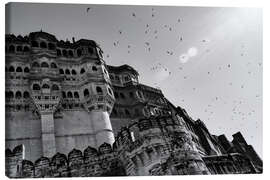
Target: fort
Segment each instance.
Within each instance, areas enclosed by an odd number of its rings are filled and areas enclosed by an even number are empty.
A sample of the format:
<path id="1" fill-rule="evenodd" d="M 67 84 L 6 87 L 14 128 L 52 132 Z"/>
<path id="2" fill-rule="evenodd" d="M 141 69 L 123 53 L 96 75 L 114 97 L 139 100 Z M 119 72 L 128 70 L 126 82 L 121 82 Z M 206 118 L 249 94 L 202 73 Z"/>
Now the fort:
<path id="1" fill-rule="evenodd" d="M 31 33 L 24 37 L 10 34 L 6 35 L 6 83 L 6 135 L 5 139 L 6 151 L 6 176 L 11 177 L 76 177 L 99 176 L 110 176 L 169 175 L 210 174 L 257 173 L 262 173 L 262 161 L 251 145 L 247 144 L 240 131 L 233 135 L 233 141 L 228 141 L 225 135 L 216 136 L 210 133 L 201 119 L 193 120 L 183 108 L 173 105 L 163 94 L 161 90 L 139 83 L 139 73 L 129 65 L 115 66 L 107 65 L 103 57 L 103 52 L 100 46 L 93 40 L 81 39 L 77 41 L 73 38 L 72 42 L 59 40 L 54 35 L 40 31 Z"/>

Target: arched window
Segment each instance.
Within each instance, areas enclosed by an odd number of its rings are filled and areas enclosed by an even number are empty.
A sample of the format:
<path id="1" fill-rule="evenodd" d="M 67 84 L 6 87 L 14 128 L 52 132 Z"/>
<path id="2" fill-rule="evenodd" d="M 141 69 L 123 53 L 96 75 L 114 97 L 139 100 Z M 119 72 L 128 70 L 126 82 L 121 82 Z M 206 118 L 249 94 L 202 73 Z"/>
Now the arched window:
<path id="1" fill-rule="evenodd" d="M 74 98 L 79 98 L 79 93 L 78 92 L 74 92 Z"/>
<path id="2" fill-rule="evenodd" d="M 29 73 L 29 68 L 27 67 L 25 67 L 24 70 L 25 73 Z"/>
<path id="3" fill-rule="evenodd" d="M 62 52 L 63 56 L 67 57 L 67 51 L 64 49 Z"/>
<path id="4" fill-rule="evenodd" d="M 125 95 L 122 93 L 120 93 L 120 97 L 123 99 L 125 99 Z"/>
<path id="5" fill-rule="evenodd" d="M 55 84 L 52 85 L 52 90 L 54 91 L 58 91 L 59 90 L 59 86 Z"/>
<path id="6" fill-rule="evenodd" d="M 17 91 L 15 95 L 16 100 L 17 99 L 19 99 L 23 96 L 22 95 L 20 91 Z"/>
<path id="7" fill-rule="evenodd" d="M 128 116 L 130 116 L 130 113 L 128 109 L 125 109 L 125 114 Z"/>
<path id="8" fill-rule="evenodd" d="M 89 96 L 89 92 L 88 89 L 85 89 L 84 92 L 84 97 L 88 97 Z"/>
<path id="9" fill-rule="evenodd" d="M 33 84 L 33 90 L 40 90 L 40 86 L 37 84 Z"/>
<path id="10" fill-rule="evenodd" d="M 73 98 L 72 92 L 69 91 L 67 94 L 68 99 L 69 98 Z"/>
<path id="11" fill-rule="evenodd" d="M 96 66 L 92 66 L 92 70 L 95 71 L 97 71 L 97 67 Z"/>
<path id="12" fill-rule="evenodd" d="M 70 73 L 69 69 L 66 69 L 65 72 L 65 74 L 70 75 Z"/>
<path id="13" fill-rule="evenodd" d="M 26 90 L 23 94 L 23 98 L 29 98 L 30 96 L 29 92 L 27 91 Z"/>
<path id="14" fill-rule="evenodd" d="M 57 66 L 53 61 L 51 64 L 51 68 L 57 68 Z"/>
<path id="15" fill-rule="evenodd" d="M 79 48 L 77 51 L 77 55 L 79 58 L 82 54 L 82 52 Z"/>
<path id="16" fill-rule="evenodd" d="M 41 42 L 40 45 L 41 48 L 47 48 L 47 44 L 45 42 Z"/>
<path id="17" fill-rule="evenodd" d="M 98 86 L 96 88 L 96 92 L 99 94 L 103 94 L 102 88 Z"/>
<path id="18" fill-rule="evenodd" d="M 62 92 L 62 97 L 65 98 L 66 98 L 66 94 L 63 90 Z"/>
<path id="19" fill-rule="evenodd" d="M 8 91 L 6 96 L 8 97 L 6 98 L 14 98 L 14 93 L 12 91 Z"/>
<path id="20" fill-rule="evenodd" d="M 14 72 L 15 70 L 13 66 L 10 66 L 9 68 L 9 72 Z"/>
<path id="21" fill-rule="evenodd" d="M 32 67 L 35 68 L 39 68 L 40 66 L 38 62 L 33 62 Z"/>
<path id="22" fill-rule="evenodd" d="M 72 70 L 72 75 L 76 75 L 77 74 L 75 70 L 73 68 Z"/>
<path id="23" fill-rule="evenodd" d="M 9 48 L 9 52 L 13 52 L 11 53 L 15 52 L 15 46 L 14 45 L 10 45 Z"/>
<path id="24" fill-rule="evenodd" d="M 80 74 L 81 74 L 85 73 L 85 69 L 83 67 L 80 72 Z"/>
<path id="25" fill-rule="evenodd" d="M 42 62 L 41 65 L 42 68 L 49 68 L 49 66 L 47 62 Z"/>
<path id="26" fill-rule="evenodd" d="M 59 69 L 59 73 L 61 74 L 65 74 L 64 73 L 63 69 Z"/>
<path id="27" fill-rule="evenodd" d="M 22 50 L 22 46 L 17 46 L 16 49 L 17 52 L 22 52 L 23 48 Z"/>
<path id="28" fill-rule="evenodd" d="M 32 46 L 33 47 L 39 47 L 39 46 L 37 41 L 33 41 L 31 42 Z"/>
<path id="29" fill-rule="evenodd" d="M 57 56 L 61 56 L 62 54 L 60 49 L 55 50 L 57 51 Z"/>
<path id="30" fill-rule="evenodd" d="M 48 46 L 49 50 L 54 50 L 55 49 L 55 45 L 53 43 L 49 43 Z"/>
<path id="31" fill-rule="evenodd" d="M 74 51 L 70 50 L 69 49 L 68 54 L 70 57 L 73 57 L 73 52 Z"/>
<path id="32" fill-rule="evenodd" d="M 43 84 L 42 88 L 45 89 L 49 89 L 51 87 L 47 84 Z"/>
<path id="33" fill-rule="evenodd" d="M 22 72 L 22 68 L 21 67 L 17 67 L 16 70 L 16 72 Z"/>

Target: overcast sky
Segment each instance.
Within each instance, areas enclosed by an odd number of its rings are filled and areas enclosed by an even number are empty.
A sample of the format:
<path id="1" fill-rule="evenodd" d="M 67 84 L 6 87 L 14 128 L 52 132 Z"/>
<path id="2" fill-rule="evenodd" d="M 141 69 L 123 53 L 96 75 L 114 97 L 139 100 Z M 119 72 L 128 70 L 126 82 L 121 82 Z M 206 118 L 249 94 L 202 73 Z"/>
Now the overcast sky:
<path id="1" fill-rule="evenodd" d="M 71 40 L 73 36 L 77 41 L 81 38 L 92 39 L 99 43 L 104 52 L 105 61 L 111 65 L 129 64 L 139 71 L 141 82 L 148 85 L 161 88 L 165 96 L 175 105 L 186 109 L 190 116 L 195 120 L 199 118 L 205 122 L 211 133 L 219 135 L 224 133 L 232 141 L 231 135 L 239 131 L 243 134 L 249 144 L 253 145 L 257 152 L 262 158 L 262 31 L 262 10 L 254 8 L 225 8 L 140 6 L 80 5 L 48 4 L 34 4 L 12 3 L 10 14 L 10 33 L 26 35 L 34 31 L 42 30 L 55 35 L 58 39 Z"/>

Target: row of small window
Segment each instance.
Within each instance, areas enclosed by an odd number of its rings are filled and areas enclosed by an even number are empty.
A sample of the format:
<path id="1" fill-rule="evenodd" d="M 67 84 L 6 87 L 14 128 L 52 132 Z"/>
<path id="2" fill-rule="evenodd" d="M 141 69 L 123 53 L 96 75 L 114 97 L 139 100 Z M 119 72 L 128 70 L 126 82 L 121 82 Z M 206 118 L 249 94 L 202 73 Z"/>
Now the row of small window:
<path id="1" fill-rule="evenodd" d="M 73 69 L 72 70 L 66 69 L 65 68 L 65 72 L 63 69 L 59 69 L 59 73 L 62 74 L 69 75 L 73 74 L 71 75 L 77 75 L 77 71 Z M 80 73 L 80 74 L 84 74 L 86 72 L 84 68 L 81 68 Z M 97 71 L 98 70 L 96 66 L 92 66 L 92 71 Z"/>
<path id="2" fill-rule="evenodd" d="M 10 68 L 6 67 L 5 70 L 7 72 L 15 72 L 22 73 L 20 72 L 29 73 L 30 69 L 29 71 L 29 67 L 25 67 L 23 70 L 23 68 L 19 66 L 20 67 L 16 67 L 16 71 L 14 66 L 13 66 L 8 67 Z"/>
<path id="3" fill-rule="evenodd" d="M 30 110 L 30 106 L 28 105 L 10 105 L 6 104 L 5 108 L 6 106 L 6 110 L 11 111 L 9 110 L 14 110 L 18 111 L 22 110 L 29 111 Z"/>
<path id="4" fill-rule="evenodd" d="M 72 57 L 74 57 L 75 52 L 76 52 L 77 57 L 83 56 L 82 55 L 83 50 L 81 49 L 74 50 L 70 49 L 69 50 L 63 49 L 64 50 L 60 49 L 55 50 L 57 51 L 57 56 Z M 90 47 L 88 47 L 88 53 L 91 55 L 93 55 L 95 52 L 94 48 Z"/>
<path id="5" fill-rule="evenodd" d="M 101 87 L 97 86 L 96 89 L 97 94 L 98 94 L 102 95 L 103 93 L 103 91 Z M 84 97 L 88 97 L 90 94 L 88 89 L 84 89 L 83 93 L 84 95 Z M 113 93 L 111 89 L 109 87 L 108 90 L 109 94 L 113 96 Z"/>
<path id="6" fill-rule="evenodd" d="M 10 46 L 6 47 L 6 52 L 12 53 L 19 52 L 29 52 L 30 50 L 31 49 L 27 46 L 17 45 L 18 46 L 12 45 L 8 45 Z"/>
<path id="7" fill-rule="evenodd" d="M 39 67 L 44 68 L 50 68 L 48 67 L 53 68 L 55 68 L 53 69 L 57 68 L 57 67 L 56 63 L 52 62 L 51 64 L 50 62 L 50 66 L 47 62 L 42 62 L 40 65 L 39 63 L 35 61 L 35 62 L 32 63 L 32 67 L 35 68 L 41 68 Z"/>
<path id="8" fill-rule="evenodd" d="M 24 91 L 23 93 L 20 91 L 16 91 L 16 93 L 15 93 L 12 91 L 6 91 L 5 94 L 6 98 L 11 99 L 15 98 L 18 99 L 25 98 L 26 99 L 30 97 L 30 93 L 28 91 Z"/>
<path id="9" fill-rule="evenodd" d="M 126 99 L 126 97 L 125 93 L 121 92 L 114 92 L 114 95 L 117 100 L 119 97 L 123 99 Z M 143 98 L 143 93 L 141 91 L 137 91 L 137 93 L 139 97 L 139 98 Z M 135 98 L 134 93 L 133 92 L 129 92 L 129 98 Z"/>
<path id="10" fill-rule="evenodd" d="M 43 84 L 42 87 L 40 87 L 40 85 L 35 83 L 34 85 L 33 83 L 32 89 L 35 90 L 41 90 L 41 88 L 43 89 L 50 89 L 50 88 L 54 91 L 58 91 L 60 89 L 58 85 L 54 84 L 53 84 L 51 88 L 48 84 Z"/>

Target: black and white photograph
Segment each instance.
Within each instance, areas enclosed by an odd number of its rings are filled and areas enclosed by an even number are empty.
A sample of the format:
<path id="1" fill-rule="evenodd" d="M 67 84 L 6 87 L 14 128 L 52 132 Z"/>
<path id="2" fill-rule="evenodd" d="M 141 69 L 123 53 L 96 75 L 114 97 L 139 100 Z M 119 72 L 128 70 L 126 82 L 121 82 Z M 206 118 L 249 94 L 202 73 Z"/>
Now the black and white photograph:
<path id="1" fill-rule="evenodd" d="M 12 2 L 5 5 L 5 157 L 5 175 L 10 178 L 100 177 L 123 176 L 166 176 L 240 174 L 263 174 L 263 8 L 251 7 L 219 7 L 140 5 L 79 4 L 57 3 L 34 3 Z"/>

